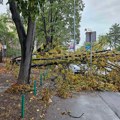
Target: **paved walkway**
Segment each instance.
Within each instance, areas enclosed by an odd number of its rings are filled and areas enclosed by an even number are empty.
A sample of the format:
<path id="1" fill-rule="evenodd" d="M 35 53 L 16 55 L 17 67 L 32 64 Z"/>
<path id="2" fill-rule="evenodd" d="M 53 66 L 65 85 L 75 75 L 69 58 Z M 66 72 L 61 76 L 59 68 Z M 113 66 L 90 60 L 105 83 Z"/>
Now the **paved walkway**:
<path id="1" fill-rule="evenodd" d="M 76 95 L 72 98 L 64 100 L 65 99 L 61 99 L 57 97 L 55 97 L 53 98 L 53 102 L 50 106 L 47 112 L 47 114 L 45 120 L 120 120 L 120 93 L 108 92 L 95 92 L 93 93 L 81 93 L 78 95 Z M 79 118 L 74 118 L 76 117 L 80 117 L 78 116 L 83 115 Z M 68 111 L 70 111 L 70 114 L 68 114 Z"/>

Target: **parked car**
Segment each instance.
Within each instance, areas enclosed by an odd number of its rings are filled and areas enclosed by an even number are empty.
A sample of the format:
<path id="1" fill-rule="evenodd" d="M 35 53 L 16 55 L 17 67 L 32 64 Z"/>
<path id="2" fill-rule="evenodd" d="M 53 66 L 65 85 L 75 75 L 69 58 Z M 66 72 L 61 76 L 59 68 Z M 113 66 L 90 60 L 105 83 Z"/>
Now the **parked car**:
<path id="1" fill-rule="evenodd" d="M 80 71 L 80 67 L 78 65 L 74 64 L 70 64 L 69 67 L 70 71 L 71 69 L 73 73 L 79 73 Z"/>

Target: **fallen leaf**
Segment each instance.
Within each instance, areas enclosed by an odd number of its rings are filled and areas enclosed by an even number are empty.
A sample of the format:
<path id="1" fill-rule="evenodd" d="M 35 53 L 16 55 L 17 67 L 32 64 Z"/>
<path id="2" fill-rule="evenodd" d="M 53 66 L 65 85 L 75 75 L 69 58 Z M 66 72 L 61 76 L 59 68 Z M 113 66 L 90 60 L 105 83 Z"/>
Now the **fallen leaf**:
<path id="1" fill-rule="evenodd" d="M 39 109 L 37 109 L 37 112 L 39 112 Z"/>
<path id="2" fill-rule="evenodd" d="M 30 120 L 34 120 L 34 117 L 33 117 L 31 118 L 30 119 Z"/>
<path id="3" fill-rule="evenodd" d="M 52 99 L 51 101 L 50 97 L 48 103 L 52 103 Z"/>
<path id="4" fill-rule="evenodd" d="M 43 118 L 42 114 L 41 116 L 40 114 L 40 118 Z"/>
<path id="5" fill-rule="evenodd" d="M 43 118 L 45 115 L 45 114 L 43 114 L 39 116 L 41 117 L 39 118 Z"/>
<path id="6" fill-rule="evenodd" d="M 18 103 L 18 107 L 21 107 L 20 103 L 19 105 Z"/>
<path id="7" fill-rule="evenodd" d="M 6 80 L 7 84 L 9 81 L 10 80 Z"/>

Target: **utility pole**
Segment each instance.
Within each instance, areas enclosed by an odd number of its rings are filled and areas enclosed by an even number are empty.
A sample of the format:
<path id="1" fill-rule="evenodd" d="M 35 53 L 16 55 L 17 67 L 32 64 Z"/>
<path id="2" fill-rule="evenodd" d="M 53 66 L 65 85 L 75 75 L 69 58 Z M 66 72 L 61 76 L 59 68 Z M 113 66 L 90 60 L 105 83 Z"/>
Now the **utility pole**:
<path id="1" fill-rule="evenodd" d="M 75 0 L 74 1 L 74 53 L 75 51 L 75 45 L 76 41 L 75 38 L 76 40 L 75 35 L 76 34 L 75 27 L 75 15 L 76 11 Z"/>
<path id="2" fill-rule="evenodd" d="M 91 36 L 92 32 L 89 32 L 90 38 L 91 47 L 90 52 L 90 68 L 92 72 L 92 40 Z"/>

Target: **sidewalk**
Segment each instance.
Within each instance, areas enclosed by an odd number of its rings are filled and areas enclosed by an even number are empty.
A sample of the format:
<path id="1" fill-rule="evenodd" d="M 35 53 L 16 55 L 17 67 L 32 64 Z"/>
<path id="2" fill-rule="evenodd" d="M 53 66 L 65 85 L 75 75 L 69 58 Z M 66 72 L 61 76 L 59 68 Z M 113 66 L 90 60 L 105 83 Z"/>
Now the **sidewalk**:
<path id="1" fill-rule="evenodd" d="M 53 102 L 50 106 L 47 112 L 45 120 L 120 120 L 120 95 L 119 93 L 109 92 L 96 92 L 92 93 L 81 93 L 77 95 L 76 94 L 73 98 L 65 99 L 61 99 L 57 97 L 55 97 L 53 98 Z M 79 117 L 80 116 L 82 117 Z"/>

